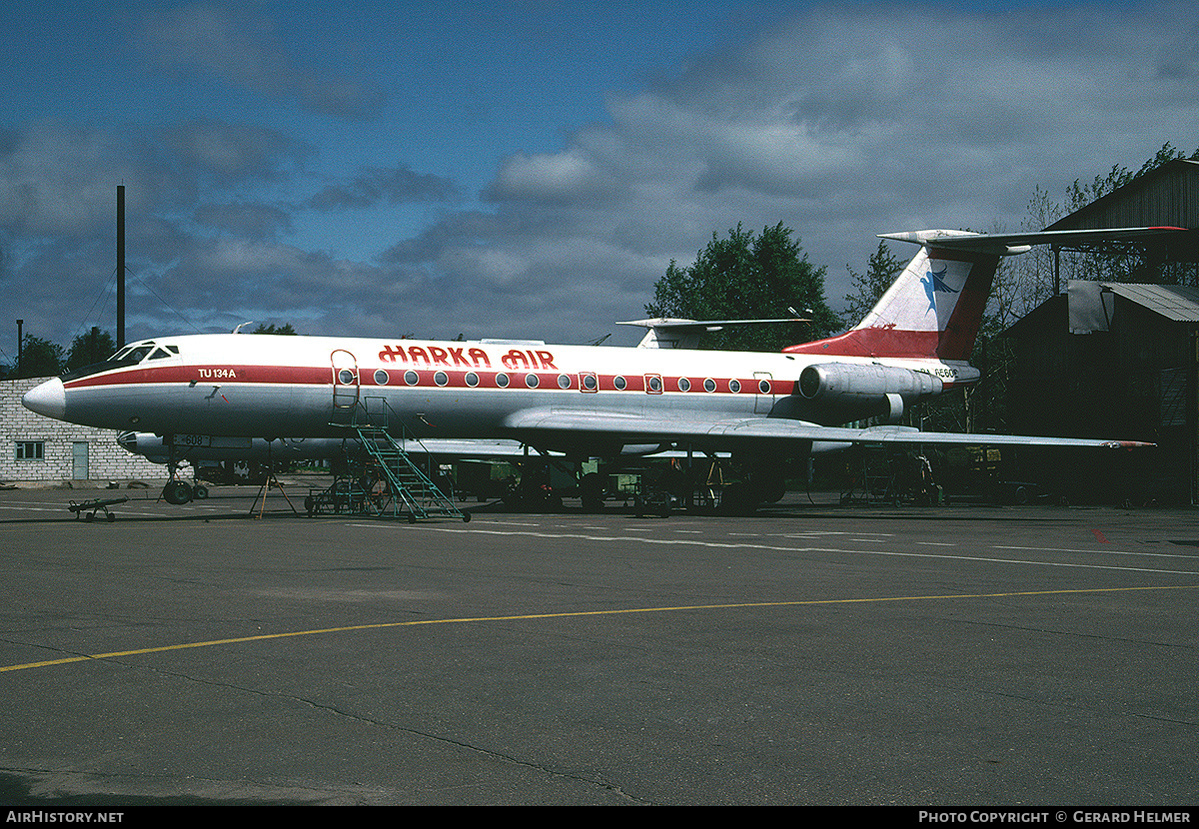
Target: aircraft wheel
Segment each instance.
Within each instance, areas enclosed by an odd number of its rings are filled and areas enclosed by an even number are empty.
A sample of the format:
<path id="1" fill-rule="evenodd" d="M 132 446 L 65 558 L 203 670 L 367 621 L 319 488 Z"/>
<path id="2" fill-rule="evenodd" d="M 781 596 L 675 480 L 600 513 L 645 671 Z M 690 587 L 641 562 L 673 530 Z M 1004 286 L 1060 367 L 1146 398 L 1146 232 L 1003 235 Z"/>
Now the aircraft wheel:
<path id="1" fill-rule="evenodd" d="M 182 505 L 188 503 L 192 498 L 192 489 L 186 482 L 180 481 L 170 481 L 164 488 L 162 495 L 163 499 L 168 503 L 174 505 Z"/>
<path id="2" fill-rule="evenodd" d="M 201 484 L 197 484 L 193 490 L 193 495 L 195 499 L 200 500 L 206 499 L 209 494 L 207 487 Z"/>
<path id="3" fill-rule="evenodd" d="M 116 521 L 115 520 L 116 516 L 112 513 L 111 512 L 107 514 L 107 521 L 111 523 Z"/>
<path id="4" fill-rule="evenodd" d="M 94 513 L 90 513 L 86 515 L 85 516 L 85 521 L 90 522 L 94 521 Z"/>
<path id="5" fill-rule="evenodd" d="M 469 523 L 471 519 L 471 514 L 468 512 L 463 512 L 463 523 Z"/>

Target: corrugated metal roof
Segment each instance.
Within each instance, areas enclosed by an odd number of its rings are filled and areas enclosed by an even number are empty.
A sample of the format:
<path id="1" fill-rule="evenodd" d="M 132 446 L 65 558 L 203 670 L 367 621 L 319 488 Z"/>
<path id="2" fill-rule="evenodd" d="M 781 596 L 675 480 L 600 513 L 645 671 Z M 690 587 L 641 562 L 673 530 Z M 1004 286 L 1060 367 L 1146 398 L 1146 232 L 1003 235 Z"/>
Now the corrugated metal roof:
<path id="1" fill-rule="evenodd" d="M 1104 287 L 1117 295 L 1144 307 L 1168 319 L 1178 322 L 1199 322 L 1199 288 L 1186 286 L 1150 284 L 1102 283 Z"/>

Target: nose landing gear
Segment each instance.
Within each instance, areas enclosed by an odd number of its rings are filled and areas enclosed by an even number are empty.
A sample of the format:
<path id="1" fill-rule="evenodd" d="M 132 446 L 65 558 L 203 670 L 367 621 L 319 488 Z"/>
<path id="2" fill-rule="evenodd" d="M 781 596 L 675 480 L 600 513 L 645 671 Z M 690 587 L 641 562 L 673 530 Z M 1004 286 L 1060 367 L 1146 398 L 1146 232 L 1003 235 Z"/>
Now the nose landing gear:
<path id="1" fill-rule="evenodd" d="M 168 439 L 171 448 L 168 457 L 169 480 L 164 487 L 160 497 L 168 503 L 174 505 L 182 505 L 194 500 L 202 500 L 208 497 L 208 488 L 198 481 L 193 485 L 179 479 L 178 474 L 180 462 L 176 455 L 173 440 Z"/>

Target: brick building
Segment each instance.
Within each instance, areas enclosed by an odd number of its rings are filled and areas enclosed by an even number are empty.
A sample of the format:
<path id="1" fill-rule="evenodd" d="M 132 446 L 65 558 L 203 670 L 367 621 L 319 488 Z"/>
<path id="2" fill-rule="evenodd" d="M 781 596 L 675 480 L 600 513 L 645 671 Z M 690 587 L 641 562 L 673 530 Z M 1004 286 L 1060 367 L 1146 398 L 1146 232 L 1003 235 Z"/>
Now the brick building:
<path id="1" fill-rule="evenodd" d="M 0 429 L 6 446 L 0 454 L 0 482 L 52 484 L 66 481 L 119 482 L 134 480 L 161 482 L 167 478 L 166 467 L 130 453 L 116 444 L 116 431 L 71 424 L 41 416 L 25 408 L 20 402 L 24 392 L 48 378 L 29 378 L 0 382 Z"/>

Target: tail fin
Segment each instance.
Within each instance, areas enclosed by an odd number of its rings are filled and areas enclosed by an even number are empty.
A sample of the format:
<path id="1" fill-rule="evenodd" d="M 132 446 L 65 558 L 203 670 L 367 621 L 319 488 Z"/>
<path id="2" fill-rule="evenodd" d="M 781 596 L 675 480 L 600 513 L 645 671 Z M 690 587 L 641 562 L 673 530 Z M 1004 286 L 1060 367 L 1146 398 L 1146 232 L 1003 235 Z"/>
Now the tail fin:
<path id="1" fill-rule="evenodd" d="M 952 250 L 923 245 L 921 249 L 875 306 L 856 327 L 836 337 L 786 347 L 784 352 L 835 356 L 936 358 L 947 360 L 969 360 L 1001 255 L 987 251 Z"/>

